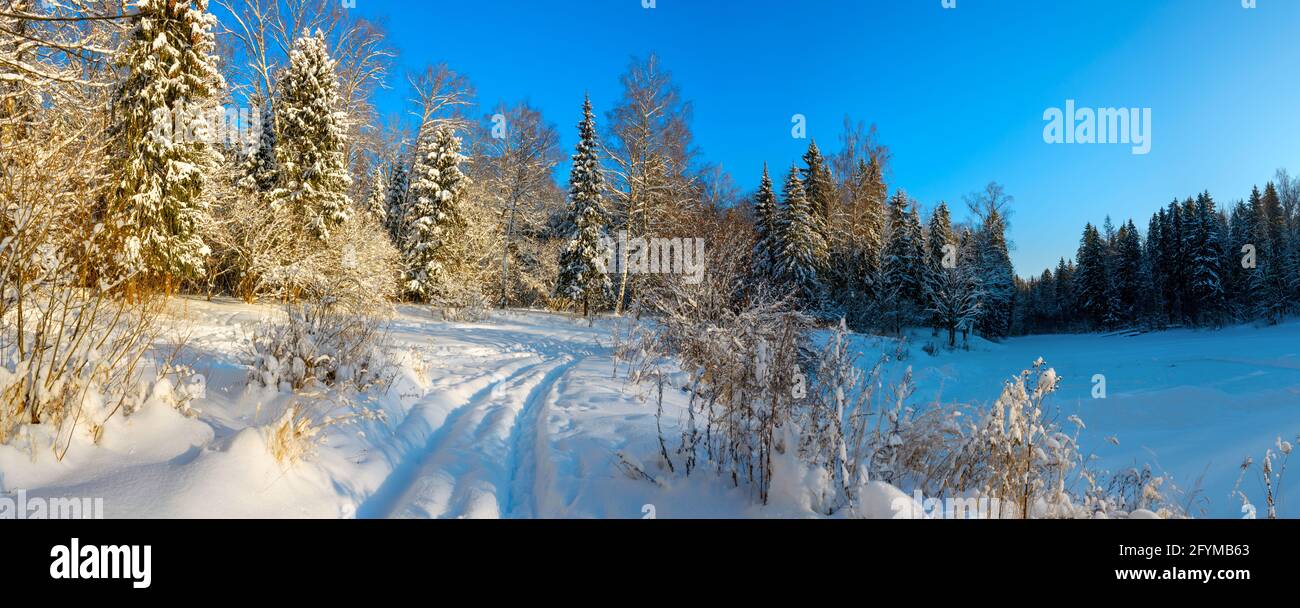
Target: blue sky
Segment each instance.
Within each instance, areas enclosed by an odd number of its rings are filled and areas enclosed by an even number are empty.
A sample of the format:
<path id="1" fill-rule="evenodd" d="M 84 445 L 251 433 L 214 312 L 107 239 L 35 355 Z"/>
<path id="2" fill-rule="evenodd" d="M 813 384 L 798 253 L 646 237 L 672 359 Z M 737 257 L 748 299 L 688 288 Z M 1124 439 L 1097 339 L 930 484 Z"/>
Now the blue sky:
<path id="1" fill-rule="evenodd" d="M 1300 1 L 1258 0 L 1258 8 L 1242 9 L 1241 0 L 958 0 L 956 9 L 943 9 L 940 0 L 657 0 L 655 9 L 642 9 L 641 0 L 479 0 L 475 2 L 357 0 L 359 12 L 383 20 L 400 55 L 391 90 L 380 93 L 381 113 L 406 112 L 405 72 L 442 61 L 473 79 L 481 106 L 527 99 L 560 128 L 566 150 L 572 148 L 583 93 L 589 90 L 601 118 L 620 95 L 618 79 L 632 57 L 657 52 L 694 107 L 693 132 L 704 159 L 722 164 L 745 191 L 756 187 L 763 162 L 784 168 L 801 155 L 808 142 L 790 138 L 791 115 L 802 114 L 824 151 L 835 151 L 844 115 L 878 125 L 881 141 L 893 149 L 890 188 L 903 187 L 928 210 L 943 199 L 959 207 L 963 196 L 996 179 L 1017 199 L 1010 235 L 1017 272 L 1029 276 L 1075 252 L 1084 222 L 1133 217 L 1143 229 L 1152 211 L 1174 199 L 1207 189 L 1221 202 L 1236 200 L 1284 166 L 1300 172 Z M 1139 157 L 1126 145 L 1049 145 L 1043 142 L 1043 111 L 1071 99 L 1082 107 L 1152 108 L 1152 151 Z"/>

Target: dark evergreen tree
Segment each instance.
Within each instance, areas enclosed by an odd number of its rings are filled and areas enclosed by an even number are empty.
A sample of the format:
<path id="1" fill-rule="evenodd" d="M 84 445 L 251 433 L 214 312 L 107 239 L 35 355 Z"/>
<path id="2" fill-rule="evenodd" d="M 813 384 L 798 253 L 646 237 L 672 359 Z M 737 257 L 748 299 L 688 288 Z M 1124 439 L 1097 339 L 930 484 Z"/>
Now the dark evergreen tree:
<path id="1" fill-rule="evenodd" d="M 1005 224 L 1001 211 L 992 208 L 985 218 L 977 236 L 976 247 L 977 268 L 983 299 L 977 331 L 987 338 L 995 339 L 1006 336 L 1010 330 L 1011 312 L 1015 296 L 1014 273 L 1005 234 Z"/>
<path id="2" fill-rule="evenodd" d="M 805 167 L 800 170 L 807 200 L 816 220 L 818 229 L 824 240 L 829 240 L 834 219 L 834 202 L 837 197 L 835 182 L 826 161 L 813 139 L 803 158 Z"/>
<path id="3" fill-rule="evenodd" d="M 908 196 L 901 188 L 891 198 L 886 208 L 887 238 L 882 255 L 880 278 L 880 305 L 890 327 L 899 333 L 906 324 L 914 321 L 915 314 L 922 300 L 924 284 L 924 263 L 922 253 L 922 243 L 917 240 L 917 232 L 912 225 L 914 216 Z"/>
<path id="4" fill-rule="evenodd" d="M 1077 258 L 1077 267 L 1074 277 L 1074 284 L 1078 310 L 1092 330 L 1105 326 L 1109 297 L 1108 292 L 1109 284 L 1105 269 L 1105 245 L 1101 233 L 1090 222 L 1085 228 Z"/>
<path id="5" fill-rule="evenodd" d="M 1188 261 L 1190 265 L 1188 271 L 1190 283 L 1191 320 L 1197 324 L 1218 324 L 1223 323 L 1227 300 L 1224 286 L 1222 264 L 1225 257 L 1215 204 L 1209 193 L 1205 192 L 1198 196 L 1195 207 L 1194 220 L 1186 223 L 1191 234 L 1185 234 L 1189 249 Z"/>
<path id="6" fill-rule="evenodd" d="M 754 202 L 756 239 L 752 259 L 752 273 L 755 279 L 771 284 L 777 282 L 777 261 L 783 246 L 779 239 L 778 222 L 779 208 L 768 169 L 765 163 L 759 190 L 755 196 Z"/>

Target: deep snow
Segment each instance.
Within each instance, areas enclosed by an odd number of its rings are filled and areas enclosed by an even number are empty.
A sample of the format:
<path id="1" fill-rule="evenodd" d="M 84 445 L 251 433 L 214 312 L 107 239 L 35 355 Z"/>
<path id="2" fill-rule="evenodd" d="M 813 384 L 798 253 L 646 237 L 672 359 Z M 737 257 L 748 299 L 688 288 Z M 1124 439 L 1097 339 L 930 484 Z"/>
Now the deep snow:
<path id="1" fill-rule="evenodd" d="M 239 354 L 253 325 L 276 308 L 185 299 L 172 302 L 172 325 L 189 333 L 186 357 L 208 382 L 193 419 L 158 404 L 111 422 L 100 445 L 79 442 L 63 462 L 19 442 L 0 447 L 0 491 L 26 490 L 29 497 L 103 497 L 108 517 L 614 517 L 814 517 L 796 488 L 776 483 L 769 507 L 756 506 L 749 491 L 703 473 L 686 479 L 658 469 L 654 407 L 643 390 L 614 377 L 609 322 L 586 323 L 563 315 L 510 311 L 476 324 L 442 322 L 421 307 L 400 307 L 390 335 L 403 366 L 387 394 L 368 397 L 359 406 L 383 413 L 383 418 L 329 428 L 325 442 L 309 460 L 284 468 L 269 455 L 264 430 L 298 397 L 248 385 Z M 998 345 L 975 340 L 971 351 L 924 353 L 928 332 L 914 334 L 906 361 L 893 363 L 892 377 L 911 365 L 916 373 L 918 405 L 937 400 L 983 403 L 996 398 L 1004 381 L 1042 357 L 1066 379 L 1053 402 L 1063 418 L 1076 413 L 1089 425 L 1082 442 L 1111 470 L 1150 462 L 1171 475 L 1183 491 L 1199 490 L 1208 516 L 1240 517 L 1240 503 L 1229 496 L 1247 454 L 1259 460 L 1279 435 L 1289 440 L 1300 434 L 1300 322 L 1272 328 L 1236 327 L 1220 331 L 1176 331 L 1132 337 L 1048 336 L 1012 339 Z M 864 363 L 896 350 L 893 340 L 858 337 Z M 618 466 L 619 454 L 643 463 L 658 483 L 630 477 Z M 685 402 L 682 393 L 669 391 L 667 419 L 675 420 Z M 889 516 L 890 488 L 875 488 L 878 516 Z M 1094 374 L 1106 377 L 1107 399 L 1092 399 Z M 1300 496 L 1288 486 L 1284 491 L 1283 516 Z M 1245 487 L 1259 504 L 1261 493 L 1253 475 Z M 348 408 L 317 397 L 316 407 Z"/>

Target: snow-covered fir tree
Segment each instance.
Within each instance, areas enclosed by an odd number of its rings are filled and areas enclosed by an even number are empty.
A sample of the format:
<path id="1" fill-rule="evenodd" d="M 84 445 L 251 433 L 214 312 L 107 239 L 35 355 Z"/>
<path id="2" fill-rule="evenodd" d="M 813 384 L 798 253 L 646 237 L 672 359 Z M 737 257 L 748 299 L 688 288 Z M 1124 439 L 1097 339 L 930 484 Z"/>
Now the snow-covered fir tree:
<path id="1" fill-rule="evenodd" d="M 952 231 L 951 216 L 946 203 L 941 201 L 933 212 L 927 225 L 926 240 L 926 270 L 932 275 L 939 274 L 944 267 L 944 260 L 948 253 L 956 253 L 956 242 Z M 951 259 L 953 263 L 948 266 L 955 266 L 955 254 Z"/>
<path id="2" fill-rule="evenodd" d="M 927 285 L 946 274 L 945 270 L 956 267 L 957 259 L 956 241 L 952 230 L 950 213 L 945 202 L 940 202 L 931 215 L 930 219 L 926 226 L 925 267 Z"/>
<path id="3" fill-rule="evenodd" d="M 1196 199 L 1195 212 L 1191 221 L 1184 223 L 1188 229 L 1184 233 L 1188 248 L 1190 301 L 1194 304 L 1190 312 L 1192 320 L 1198 324 L 1217 324 L 1222 323 L 1226 308 L 1226 293 L 1224 285 L 1222 265 L 1225 257 L 1215 203 L 1208 192 L 1204 192 Z"/>
<path id="4" fill-rule="evenodd" d="M 824 302 L 824 291 L 821 279 L 821 268 L 827 254 L 826 245 L 820 230 L 820 223 L 808 198 L 797 167 L 792 166 L 783 189 L 784 202 L 777 223 L 777 235 L 781 246 L 776 263 L 778 281 L 794 289 L 797 300 L 808 310 L 817 310 Z"/>
<path id="5" fill-rule="evenodd" d="M 827 162 L 813 139 L 803 158 L 805 165 L 800 171 L 806 197 L 815 218 L 819 232 L 824 240 L 830 240 L 830 231 L 833 221 L 833 205 L 837 195 L 834 179 Z"/>
<path id="6" fill-rule="evenodd" d="M 407 198 L 410 180 L 407 161 L 400 156 L 393 166 L 390 174 L 386 181 L 387 187 L 385 195 L 385 221 L 383 225 L 387 231 L 394 245 L 401 251 L 404 247 L 403 243 L 404 237 L 403 224 L 405 217 Z"/>
<path id="7" fill-rule="evenodd" d="M 403 222 L 403 262 L 406 274 L 405 289 L 409 296 L 419 301 L 447 303 L 464 295 L 455 293 L 469 264 L 465 235 L 466 228 L 465 197 L 469 179 L 460 168 L 466 158 L 461 149 L 462 144 L 449 125 L 439 125 L 428 129 L 422 129 L 423 137 L 418 143 L 411 176 Z"/>
<path id="8" fill-rule="evenodd" d="M 1271 324 L 1278 324 L 1290 310 L 1290 266 L 1287 252 L 1289 248 L 1286 240 L 1287 228 L 1282 206 L 1275 185 L 1270 181 L 1261 196 L 1252 203 L 1256 205 L 1254 239 L 1258 254 L 1258 267 L 1252 275 L 1251 289 L 1257 316 Z"/>
<path id="9" fill-rule="evenodd" d="M 606 184 L 599 156 L 600 149 L 592 107 L 589 96 L 584 102 L 582 120 L 579 126 L 580 139 L 573 160 L 569 183 L 569 202 L 565 224 L 568 242 L 560 258 L 556 295 L 581 307 L 585 317 L 611 295 L 613 287 L 604 264 L 606 251 L 601 241 L 608 231 L 609 218 L 604 199 Z"/>
<path id="10" fill-rule="evenodd" d="M 900 331 L 907 324 L 915 321 L 915 314 L 923 299 L 925 264 L 923 257 L 923 243 L 917 239 L 917 230 L 913 226 L 914 215 L 911 202 L 905 191 L 899 189 L 890 199 L 886 209 L 887 237 L 881 258 L 880 283 L 880 302 L 888 324 L 896 331 Z"/>
<path id="11" fill-rule="evenodd" d="M 1105 245 L 1100 231 L 1090 222 L 1085 228 L 1077 258 L 1077 268 L 1073 278 L 1075 296 L 1079 304 L 1079 311 L 1089 323 L 1092 328 L 1099 328 L 1105 323 L 1109 297 L 1109 282 L 1106 275 L 1105 260 Z"/>
<path id="12" fill-rule="evenodd" d="M 121 236 L 118 262 L 126 273 L 139 273 L 143 280 L 164 282 L 170 289 L 175 279 L 198 276 L 209 251 L 199 232 L 210 210 L 204 196 L 208 172 L 222 160 L 207 118 L 226 84 L 218 70 L 213 29 L 217 22 L 206 0 L 137 0 L 132 29 L 114 60 L 125 76 L 113 95 L 106 173 L 113 185 L 107 224 Z"/>
<path id="13" fill-rule="evenodd" d="M 389 173 L 381 163 L 377 163 L 373 169 L 369 185 L 369 193 L 365 208 L 367 212 L 371 214 L 378 224 L 382 226 L 386 225 L 388 210 L 387 203 L 389 187 L 388 182 Z"/>
<path id="14" fill-rule="evenodd" d="M 276 207 L 293 214 L 307 232 L 323 240 L 329 238 L 330 232 L 349 219 L 352 209 L 349 193 L 352 182 L 346 157 L 347 128 L 334 61 L 330 56 L 323 32 L 305 33 L 296 40 L 290 55 L 290 62 L 279 83 L 279 98 L 276 103 L 278 186 L 273 195 Z"/>
<path id="15" fill-rule="evenodd" d="M 256 140 L 242 164 L 239 186 L 248 192 L 269 193 L 275 189 L 278 177 L 276 154 L 276 139 L 275 117 L 272 104 L 269 100 L 263 103 L 257 104 L 260 112 L 255 133 Z"/>
<path id="16" fill-rule="evenodd" d="M 1010 315 L 1015 294 L 1014 273 L 1005 234 L 1006 227 L 1001 212 L 993 208 L 985 218 L 977 237 L 977 269 L 983 300 L 977 329 L 984 337 L 997 338 L 1006 336 L 1010 328 Z"/>
<path id="17" fill-rule="evenodd" d="M 765 163 L 759 189 L 754 200 L 755 226 L 756 239 L 752 257 L 752 273 L 756 280 L 771 284 L 776 281 L 776 262 L 782 249 L 777 225 L 779 212 L 777 199 L 769 173 L 768 168 Z"/>

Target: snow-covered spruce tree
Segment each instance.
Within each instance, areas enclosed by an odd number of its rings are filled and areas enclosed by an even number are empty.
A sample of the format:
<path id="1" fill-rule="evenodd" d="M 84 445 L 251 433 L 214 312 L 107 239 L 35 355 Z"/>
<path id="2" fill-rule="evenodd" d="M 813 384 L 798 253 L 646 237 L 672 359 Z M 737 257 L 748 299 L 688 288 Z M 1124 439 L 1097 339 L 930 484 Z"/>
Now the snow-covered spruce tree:
<path id="1" fill-rule="evenodd" d="M 1010 326 L 1009 316 L 1014 296 L 1014 273 L 1005 236 L 1005 224 L 1001 213 L 995 209 L 989 212 L 977 236 L 977 271 L 983 296 L 981 316 L 977 328 L 981 335 L 994 339 L 1006 336 Z"/>
<path id="2" fill-rule="evenodd" d="M 270 193 L 275 189 L 278 178 L 276 156 L 276 140 L 275 117 L 271 103 L 268 101 L 260 104 L 260 116 L 256 131 L 257 139 L 256 144 L 242 163 L 239 186 L 246 191 L 257 193 Z"/>
<path id="3" fill-rule="evenodd" d="M 761 283 L 772 284 L 776 279 L 776 262 L 779 253 L 783 248 L 777 226 L 778 214 L 777 200 L 767 167 L 765 163 L 759 190 L 755 196 L 754 203 L 756 237 L 752 259 L 752 276 Z"/>
<path id="4" fill-rule="evenodd" d="M 1077 258 L 1077 269 L 1074 275 L 1074 292 L 1077 299 L 1077 307 L 1093 329 L 1101 327 L 1105 320 L 1106 303 L 1109 298 L 1104 259 L 1104 243 L 1099 230 L 1089 222 L 1085 228 Z"/>
<path id="5" fill-rule="evenodd" d="M 292 214 L 308 233 L 322 240 L 328 240 L 331 231 L 347 221 L 353 211 L 348 193 L 352 182 L 345 153 L 347 142 L 347 118 L 343 111 L 334 61 L 329 54 L 323 32 L 305 33 L 296 39 L 290 55 L 290 62 L 279 83 L 279 100 L 276 104 L 278 185 L 272 196 L 276 208 Z"/>
<path id="6" fill-rule="evenodd" d="M 1254 236 L 1258 254 L 1258 267 L 1252 277 L 1252 291 L 1257 316 L 1271 324 L 1278 324 L 1290 310 L 1289 293 L 1290 261 L 1286 254 L 1288 250 L 1286 220 L 1275 185 L 1271 182 L 1266 185 L 1263 195 L 1258 200 L 1258 209 L 1255 213 L 1255 227 Z"/>
<path id="7" fill-rule="evenodd" d="M 1122 316 L 1125 323 L 1134 323 L 1140 320 L 1144 287 L 1149 277 L 1145 272 L 1141 237 L 1134 223 L 1130 220 L 1119 229 L 1116 242 L 1116 254 L 1115 283 Z"/>
<path id="8" fill-rule="evenodd" d="M 1194 231 L 1189 240 L 1189 263 L 1190 295 L 1194 303 L 1193 321 L 1198 324 L 1221 324 L 1224 320 L 1227 301 L 1222 268 L 1225 257 L 1218 217 L 1214 201 L 1207 191 L 1197 197 L 1193 221 L 1187 223 Z M 1121 290 L 1125 292 L 1130 288 L 1121 282 Z"/>
<path id="9" fill-rule="evenodd" d="M 946 203 L 941 201 L 933 212 L 927 225 L 926 238 L 926 270 L 932 276 L 939 274 L 945 267 L 944 261 L 947 254 L 956 252 L 956 240 L 953 234 L 951 222 L 951 216 Z M 955 266 L 955 254 L 952 259 L 953 263 L 946 266 Z"/>
<path id="10" fill-rule="evenodd" d="M 777 232 L 781 246 L 776 259 L 777 280 L 795 290 L 796 297 L 805 310 L 818 311 L 824 303 L 825 292 L 823 287 L 821 273 L 827 254 L 825 241 L 822 237 L 816 213 L 806 196 L 806 192 L 797 167 L 792 166 L 783 189 L 784 204 L 777 222 Z"/>
<path id="11" fill-rule="evenodd" d="M 569 204 L 565 225 L 568 232 L 568 243 L 560 258 L 556 295 L 577 305 L 581 305 L 584 316 L 589 316 L 593 309 L 612 294 L 613 287 L 603 263 L 605 251 L 601 241 L 608 228 L 609 219 L 604 200 L 606 185 L 598 154 L 599 145 L 590 97 L 584 101 L 583 119 L 579 126 L 580 140 L 574 156 L 570 177 Z"/>
<path id="12" fill-rule="evenodd" d="M 407 295 L 418 301 L 447 305 L 459 304 L 457 299 L 467 295 L 456 291 L 467 286 L 461 280 L 468 269 L 468 253 L 465 246 L 466 219 L 463 207 L 469 180 L 459 166 L 466 160 L 461 151 L 461 142 L 450 126 L 440 125 L 430 129 L 421 129 L 424 134 L 417 146 L 403 221 L 403 263 L 406 274 L 404 285 Z"/>
<path id="13" fill-rule="evenodd" d="M 833 205 L 837 195 L 834 180 L 826 160 L 813 140 L 803 158 L 805 165 L 801 170 L 801 176 L 804 186 L 806 197 L 818 223 L 818 227 L 824 240 L 830 238 L 830 228 L 833 222 Z"/>
<path id="14" fill-rule="evenodd" d="M 405 218 L 407 196 L 410 182 L 408 165 L 405 159 L 399 158 L 394 164 L 390 175 L 386 181 L 387 189 L 385 196 L 385 204 L 386 214 L 383 226 L 388 233 L 393 244 L 400 250 L 404 250 L 403 222 Z"/>
<path id="15" fill-rule="evenodd" d="M 386 225 L 388 210 L 387 206 L 388 190 L 388 173 L 382 163 L 377 163 L 373 169 L 369 186 L 369 194 L 365 209 L 375 220 L 381 226 Z"/>
<path id="16" fill-rule="evenodd" d="M 942 277 L 947 269 L 955 268 L 957 260 L 956 243 L 952 230 L 950 213 L 945 202 L 941 201 L 932 214 L 926 227 L 925 258 L 925 276 L 927 288 Z M 950 253 L 954 255 L 947 259 Z"/>
<path id="17" fill-rule="evenodd" d="M 114 61 L 126 74 L 113 96 L 108 158 L 103 171 L 112 188 L 109 198 L 109 231 L 117 230 L 121 249 L 117 261 L 123 272 L 136 274 L 141 281 L 162 285 L 170 290 L 176 280 L 200 275 L 209 250 L 198 233 L 209 211 L 204 195 L 206 173 L 223 160 L 211 142 L 213 138 L 207 118 L 225 84 L 217 66 L 213 28 L 217 20 L 208 10 L 208 0 L 137 0 L 134 27 Z"/>
<path id="18" fill-rule="evenodd" d="M 924 274 L 925 263 L 922 256 L 922 243 L 916 240 L 916 231 L 911 227 L 913 216 L 910 200 L 905 191 L 900 189 L 891 197 L 886 210 L 888 236 L 882 254 L 881 262 L 879 299 L 888 329 L 900 333 L 907 324 L 915 321 L 915 314 L 923 296 Z"/>

